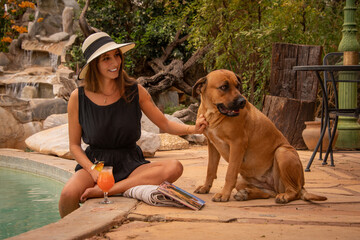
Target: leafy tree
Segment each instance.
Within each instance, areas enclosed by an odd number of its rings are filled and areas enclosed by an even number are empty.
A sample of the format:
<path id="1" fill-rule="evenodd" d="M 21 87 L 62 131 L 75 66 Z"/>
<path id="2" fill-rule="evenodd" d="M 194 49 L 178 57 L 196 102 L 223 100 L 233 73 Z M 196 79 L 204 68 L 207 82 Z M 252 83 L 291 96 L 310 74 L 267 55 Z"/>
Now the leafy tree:
<path id="1" fill-rule="evenodd" d="M 243 87 L 250 101 L 260 106 L 262 97 L 266 92 L 266 85 L 269 78 L 272 43 L 277 42 L 282 42 L 298 44 L 320 45 L 324 47 L 325 52 L 336 51 L 341 38 L 341 31 L 343 20 L 343 9 L 346 1 L 336 1 L 324 0 L 320 1 L 300 0 L 262 0 L 254 1 L 234 0 L 197 0 L 194 4 L 198 10 L 191 32 L 190 40 L 196 49 L 210 42 L 214 43 L 214 48 L 207 54 L 205 64 L 209 70 L 221 68 L 226 68 L 238 73 L 243 77 Z"/>

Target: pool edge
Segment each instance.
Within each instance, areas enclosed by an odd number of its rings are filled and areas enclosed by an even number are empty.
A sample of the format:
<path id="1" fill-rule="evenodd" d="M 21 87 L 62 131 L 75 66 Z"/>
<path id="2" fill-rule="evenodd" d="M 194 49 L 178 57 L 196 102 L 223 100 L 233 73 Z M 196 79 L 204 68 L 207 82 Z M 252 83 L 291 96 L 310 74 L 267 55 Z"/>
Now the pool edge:
<path id="1" fill-rule="evenodd" d="M 112 197 L 113 204 L 106 206 L 102 206 L 98 205 L 99 199 L 91 199 L 85 202 L 82 207 L 58 221 L 30 231 L 8 238 L 9 240 L 34 239 L 48 239 L 52 240 L 75 239 L 81 239 L 95 235 L 108 229 L 126 217 L 130 210 L 136 206 L 138 200 L 121 197 Z M 65 159 L 53 156 L 30 152 L 26 152 L 15 149 L 10 149 L 0 148 L 0 166 L 26 171 L 48 177 L 64 183 L 72 176 L 76 162 L 72 160 Z"/>

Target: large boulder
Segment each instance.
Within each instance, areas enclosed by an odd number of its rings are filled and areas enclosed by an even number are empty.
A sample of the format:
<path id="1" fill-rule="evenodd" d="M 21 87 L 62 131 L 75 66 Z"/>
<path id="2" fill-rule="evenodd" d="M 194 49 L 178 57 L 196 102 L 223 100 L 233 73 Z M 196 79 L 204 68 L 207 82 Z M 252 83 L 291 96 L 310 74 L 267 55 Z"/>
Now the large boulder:
<path id="1" fill-rule="evenodd" d="M 57 114 L 66 113 L 67 111 L 67 101 L 63 99 L 59 98 L 55 98 L 53 99 L 35 99 L 30 101 L 32 105 L 32 110 L 31 108 L 32 116 L 32 120 L 36 121 L 40 120 L 44 120 L 49 116 L 53 114 Z"/>
<path id="2" fill-rule="evenodd" d="M 196 103 L 189 105 L 189 107 L 185 109 L 180 110 L 173 113 L 172 116 L 177 118 L 181 120 L 181 121 L 185 123 L 187 122 L 191 122 L 195 123 L 196 122 L 198 107 L 200 106 Z"/>
<path id="3" fill-rule="evenodd" d="M 57 43 L 59 42 L 68 40 L 70 37 L 70 35 L 68 33 L 64 32 L 58 32 L 53 34 L 48 37 L 39 37 L 39 40 L 45 43 Z"/>
<path id="4" fill-rule="evenodd" d="M 72 35 L 74 31 L 73 28 L 73 21 L 75 13 L 74 12 L 74 8 L 72 7 L 65 7 L 62 13 L 62 19 L 63 31 L 69 34 L 70 35 Z"/>
<path id="5" fill-rule="evenodd" d="M 43 123 L 43 128 L 44 130 L 47 129 L 62 125 L 68 123 L 68 114 L 66 113 L 62 114 L 54 114 L 47 117 Z"/>
<path id="6" fill-rule="evenodd" d="M 28 148 L 34 151 L 45 154 L 53 155 L 68 159 L 74 159 L 70 153 L 69 148 L 68 124 L 64 124 L 59 126 L 41 131 L 27 138 L 25 142 Z M 84 144 L 84 149 L 86 146 Z"/>
<path id="7" fill-rule="evenodd" d="M 23 124 L 16 119 L 11 112 L 4 108 L 0 107 L 0 148 L 7 148 L 26 149 L 25 139 L 34 134 L 42 130 L 42 126 L 41 122 L 29 122 Z"/>
<path id="8" fill-rule="evenodd" d="M 142 114 L 141 123 L 142 129 L 149 132 L 156 133 L 160 133 L 160 129 L 152 122 L 150 120 L 144 113 Z M 165 114 L 164 114 L 166 118 L 172 121 L 174 121 L 183 124 L 183 122 L 177 118 L 171 115 Z"/>
<path id="9" fill-rule="evenodd" d="M 0 107 L 0 147 L 3 148 L 7 148 L 12 147 L 16 144 L 19 139 L 23 137 L 25 131 L 23 125 L 17 121 L 11 113 L 2 107 Z"/>
<path id="10" fill-rule="evenodd" d="M 24 133 L 22 137 L 18 139 L 16 143 L 13 147 L 17 149 L 26 149 L 27 147 L 25 141 L 27 138 L 38 132 L 42 131 L 43 127 L 41 122 L 39 121 L 32 121 L 34 122 L 30 122 L 23 124 L 22 124 L 24 129 Z"/>
<path id="11" fill-rule="evenodd" d="M 0 66 L 6 66 L 11 62 L 5 53 L 1 52 L 0 53 Z"/>
<path id="12" fill-rule="evenodd" d="M 154 157 L 155 154 L 158 149 L 159 151 L 159 149 L 161 145 L 161 139 L 158 134 L 153 133 L 142 130 L 140 139 L 137 142 L 137 144 L 142 150 L 144 157 Z"/>
<path id="13" fill-rule="evenodd" d="M 202 145 L 207 145 L 207 137 L 206 139 L 205 135 L 201 134 L 190 134 L 192 135 L 187 135 L 182 137 L 190 143 Z"/>
<path id="14" fill-rule="evenodd" d="M 161 133 L 163 134 L 159 134 L 159 135 L 161 139 L 161 145 L 159 150 L 174 150 L 185 149 L 189 148 L 189 142 L 186 140 L 180 137 L 180 136 L 168 134 L 166 133 Z"/>
<path id="15" fill-rule="evenodd" d="M 150 120 L 143 112 L 141 120 L 141 126 L 142 130 L 153 133 L 157 134 L 160 133 L 160 129 L 152 122 Z"/>
<path id="16" fill-rule="evenodd" d="M 57 97 L 62 98 L 66 100 L 69 100 L 69 98 L 73 90 L 77 89 L 77 85 L 74 79 L 74 71 L 60 65 L 56 72 L 56 78 L 52 79 L 55 80 L 52 82 L 53 86 L 53 92 Z"/>

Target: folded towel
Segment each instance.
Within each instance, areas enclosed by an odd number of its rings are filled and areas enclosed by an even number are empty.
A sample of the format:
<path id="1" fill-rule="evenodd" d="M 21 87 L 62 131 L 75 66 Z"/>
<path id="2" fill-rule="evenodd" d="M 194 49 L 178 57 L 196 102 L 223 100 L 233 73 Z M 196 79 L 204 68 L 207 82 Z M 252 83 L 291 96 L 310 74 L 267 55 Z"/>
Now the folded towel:
<path id="1" fill-rule="evenodd" d="M 123 193 L 123 196 L 128 197 L 134 198 L 142 201 L 150 205 L 157 206 L 166 206 L 181 207 L 185 207 L 183 204 L 179 203 L 172 199 L 166 196 L 156 189 L 159 187 L 156 185 L 140 185 L 129 189 Z"/>

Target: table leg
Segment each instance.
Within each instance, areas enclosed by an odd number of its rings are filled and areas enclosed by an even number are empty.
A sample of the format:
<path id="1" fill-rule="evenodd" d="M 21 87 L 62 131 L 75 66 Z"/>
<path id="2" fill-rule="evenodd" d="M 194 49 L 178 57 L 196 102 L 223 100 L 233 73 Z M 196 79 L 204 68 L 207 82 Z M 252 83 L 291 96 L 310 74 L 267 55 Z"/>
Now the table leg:
<path id="1" fill-rule="evenodd" d="M 332 145 L 335 135 L 337 129 L 338 121 L 338 115 L 336 114 L 335 120 L 332 132 L 330 135 L 330 129 L 331 127 L 329 123 L 329 145 L 326 153 L 324 158 L 323 165 L 327 164 L 327 158 L 330 151 L 331 151 L 330 160 L 331 158 L 331 165 L 329 166 L 335 166 L 334 163 L 333 156 Z M 331 80 L 334 90 L 334 94 L 335 110 L 337 110 L 339 109 L 338 104 L 338 94 L 335 79 L 333 72 L 330 72 Z"/>
<path id="2" fill-rule="evenodd" d="M 324 124 L 321 129 L 321 133 L 317 144 L 309 161 L 305 170 L 305 172 L 309 172 L 310 170 L 311 165 L 320 146 L 321 145 L 322 145 L 323 138 L 325 134 L 326 129 L 328 122 L 329 116 L 328 107 L 327 96 L 327 92 L 326 90 L 323 82 L 318 71 L 315 72 L 320 84 L 320 86 L 322 90 L 323 99 L 324 113 Z"/>

